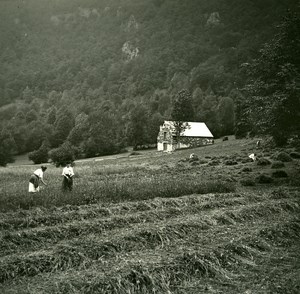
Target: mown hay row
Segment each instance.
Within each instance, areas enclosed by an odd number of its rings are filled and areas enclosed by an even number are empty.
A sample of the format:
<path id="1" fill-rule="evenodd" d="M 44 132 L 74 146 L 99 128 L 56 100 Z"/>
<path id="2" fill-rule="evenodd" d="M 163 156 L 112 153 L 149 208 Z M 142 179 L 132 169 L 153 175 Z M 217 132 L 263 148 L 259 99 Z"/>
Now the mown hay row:
<path id="1" fill-rule="evenodd" d="M 284 223 L 286 222 L 278 223 L 277 227 L 272 227 L 266 228 L 260 231 L 260 235 L 259 236 L 267 240 L 277 246 L 289 246 L 292 239 L 292 241 L 299 240 L 300 238 L 300 220 L 298 216 L 293 222 L 289 223 Z"/>
<path id="2" fill-rule="evenodd" d="M 164 226 L 157 224 L 147 229 L 125 230 L 114 235 L 115 237 L 100 238 L 96 236 L 93 238 L 73 240 L 67 244 L 59 245 L 52 250 L 35 252 L 28 255 L 13 255 L 2 258 L 0 268 L 0 282 L 13 278 L 19 275 L 31 276 L 39 273 L 59 270 L 63 270 L 86 263 L 91 263 L 91 260 L 97 260 L 100 258 L 114 256 L 116 252 L 130 252 L 130 251 L 150 248 L 163 247 L 175 240 L 181 239 L 189 235 L 192 236 L 209 227 L 206 222 L 200 222 L 193 219 L 186 223 L 181 223 L 185 221 L 179 219 L 177 223 Z"/>
<path id="3" fill-rule="evenodd" d="M 26 228 L 34 228 L 40 226 L 49 226 L 66 223 L 77 220 L 85 220 L 104 217 L 111 215 L 122 215 L 128 213 L 161 209 L 165 209 L 169 207 L 178 207 L 203 205 L 203 208 L 217 207 L 217 203 L 220 203 L 219 207 L 230 205 L 230 201 L 232 201 L 232 205 L 236 202 L 241 204 L 245 204 L 256 201 L 263 201 L 266 196 L 262 194 L 258 197 L 250 193 L 221 193 L 219 194 L 189 195 L 176 198 L 158 198 L 134 202 L 127 202 L 115 204 L 106 204 L 108 203 L 84 205 L 79 206 L 75 205 L 68 205 L 61 207 L 54 207 L 51 209 L 46 209 L 42 207 L 29 210 L 21 210 L 16 212 L 4 213 L 0 213 L 0 229 L 8 230 Z"/>
<path id="4" fill-rule="evenodd" d="M 154 259 L 152 253 L 146 255 L 151 258 L 152 262 L 133 260 L 124 260 L 118 264 L 109 268 L 102 264 L 93 273 L 91 268 L 88 273 L 82 272 L 75 277 L 62 274 L 63 279 L 58 278 L 56 283 L 49 281 L 42 285 L 35 285 L 36 293 L 74 293 L 73 290 L 79 293 L 154 293 L 169 290 L 177 284 L 180 284 L 183 280 L 188 279 L 193 276 L 199 277 L 210 277 L 214 278 L 227 279 L 230 275 L 222 265 L 227 257 L 224 255 L 217 255 L 212 252 L 207 254 L 195 251 L 191 251 L 184 253 L 175 252 L 174 256 L 170 256 L 161 258 L 157 255 Z M 70 265 L 75 265 L 76 260 L 80 260 L 80 257 L 76 256 L 75 261 L 70 262 L 67 258 L 61 261 L 61 265 L 65 265 L 68 261 Z M 30 267 L 26 274 L 34 273 Z"/>
<path id="5" fill-rule="evenodd" d="M 99 204 L 76 206 L 67 206 L 51 209 L 37 208 L 27 211 L 24 210 L 19 212 L 9 213 L 4 213 L 0 214 L 0 229 L 10 229 L 33 228 L 41 225 L 46 226 L 61 224 L 76 220 L 85 220 L 104 217 L 111 215 L 123 215 L 127 213 L 133 213 L 152 210 L 165 209 L 171 207 L 182 207 L 203 205 L 205 209 L 218 203 L 227 202 L 219 205 L 224 205 L 228 204 L 235 199 L 244 203 L 243 199 L 248 196 L 235 193 L 227 193 L 225 194 L 216 194 L 194 195 L 185 196 L 177 198 L 157 198 L 148 200 L 133 202 L 127 202 L 111 205 L 103 204 L 99 205 Z"/>
<path id="6" fill-rule="evenodd" d="M 126 227 L 130 224 L 135 224 L 140 222 L 147 223 L 159 220 L 163 220 L 193 213 L 198 213 L 204 210 L 212 209 L 222 207 L 231 206 L 237 203 L 240 203 L 240 198 L 233 198 L 222 201 L 222 203 L 216 202 L 201 202 L 198 197 L 195 197 L 182 200 L 172 200 L 174 201 L 164 203 L 164 199 L 158 201 L 163 204 L 162 208 L 152 210 L 134 214 L 129 211 L 127 214 L 114 217 L 101 219 L 95 219 L 92 223 L 88 221 L 84 220 L 80 222 L 73 222 L 69 224 L 57 226 L 34 228 L 36 229 L 17 231 L 4 231 L 0 240 L 0 246 L 1 252 L 0 256 L 2 256 L 17 249 L 38 248 L 42 245 L 53 244 L 68 237 L 68 239 L 93 233 L 101 234 L 107 230 Z M 195 205 L 199 203 L 201 205 Z"/>
<path id="7" fill-rule="evenodd" d="M 248 220 L 257 220 L 263 217 L 266 221 L 270 217 L 278 215 L 282 215 L 285 213 L 300 213 L 300 206 L 297 200 L 293 202 L 289 200 L 282 199 L 274 201 L 273 200 L 262 202 L 264 203 L 259 203 L 242 207 L 237 207 L 236 209 L 228 210 L 225 212 L 216 216 L 216 218 L 219 224 L 233 224 L 240 223 L 244 222 Z"/>
<path id="8" fill-rule="evenodd" d="M 203 245 L 209 241 L 213 240 L 220 243 L 222 239 L 227 237 L 219 233 L 224 229 L 219 226 L 210 231 L 209 236 L 204 234 L 205 243 L 203 239 L 203 230 L 209 230 L 212 226 L 211 220 L 201 220 L 197 217 L 190 218 L 186 223 L 184 219 L 177 219 L 177 224 L 173 220 L 167 224 L 156 223 L 146 229 L 132 228 L 128 230 L 124 230 L 118 234 L 114 234 L 114 238 L 110 236 L 105 238 L 83 239 L 74 240 L 66 244 L 56 246 L 52 251 L 30 254 L 26 256 L 8 256 L 1 260 L 0 273 L 2 272 L 2 277 L 0 274 L 0 282 L 22 275 L 28 276 L 50 271 L 63 270 L 84 264 L 86 266 L 92 264 L 92 260 L 96 261 L 104 257 L 108 258 L 116 255 L 116 253 L 127 252 L 144 249 L 151 249 L 167 247 L 173 244 L 179 245 L 178 240 L 183 240 L 182 244 L 191 244 L 190 242 L 201 244 Z M 234 232 L 231 231 L 231 236 L 241 234 L 236 228 Z M 246 230 L 252 230 L 254 227 L 249 225 Z M 257 228 L 258 224 L 253 225 Z M 245 232 L 245 228 L 241 228 Z"/>
<path id="9" fill-rule="evenodd" d="M 16 250 L 23 250 L 27 251 L 45 248 L 49 246 L 65 239 L 69 239 L 86 236 L 90 234 L 104 234 L 109 230 L 125 228 L 129 226 L 141 223 L 151 223 L 162 220 L 165 222 L 169 219 L 174 219 L 175 223 L 177 217 L 200 213 L 207 204 L 197 206 L 186 206 L 182 209 L 178 208 L 170 208 L 164 211 L 149 211 L 134 215 L 128 215 L 121 217 L 108 218 L 101 221 L 87 222 L 75 222 L 67 226 L 63 226 L 49 227 L 23 231 L 15 232 L 6 232 L 2 237 L 0 244 L 1 252 L 1 257 L 12 253 Z M 295 203 L 285 200 L 268 200 L 268 203 L 256 203 L 246 206 L 240 205 L 221 213 L 218 209 L 211 210 L 210 214 L 205 214 L 209 216 L 209 222 L 224 225 L 233 225 L 239 222 L 263 217 L 267 214 L 279 214 L 284 211 L 299 211 L 299 206 Z M 223 204 L 215 203 L 217 207 L 221 207 L 235 203 L 235 199 L 224 201 Z M 211 209 L 215 205 L 209 205 Z"/>
<path id="10" fill-rule="evenodd" d="M 218 246 L 206 252 L 200 249 L 196 249 L 188 247 L 182 248 L 164 255 L 159 251 L 155 254 L 152 252 L 133 252 L 132 255 L 126 255 L 121 259 L 119 255 L 113 263 L 112 261 L 113 266 L 108 266 L 102 263 L 95 265 L 87 270 L 75 271 L 68 272 L 57 276 L 49 275 L 43 277 L 42 283 L 41 278 L 29 281 L 28 288 L 34 290 L 30 293 L 146 293 L 164 293 L 173 292 L 181 284 L 193 278 L 213 278 L 215 283 L 219 281 L 227 283 L 232 287 L 240 277 L 241 268 L 243 268 L 243 272 L 252 268 L 256 268 L 256 262 L 268 259 L 268 254 L 265 254 L 265 250 L 258 250 L 264 246 L 253 246 L 250 241 L 253 240 L 263 240 L 256 231 L 245 239 L 241 239 L 234 241 L 230 241 L 221 246 Z M 294 228 L 294 222 L 285 223 L 286 228 Z M 270 251 L 273 245 L 268 245 Z M 272 228 L 276 231 L 276 225 Z"/>
<path id="11" fill-rule="evenodd" d="M 59 209 L 57 208 L 49 213 L 49 210 L 40 208 L 29 211 L 25 211 L 24 216 L 18 216 L 19 213 L 2 214 L 2 218 L 0 222 L 0 229 L 9 230 L 15 229 L 30 228 L 34 228 L 40 226 L 51 226 L 65 223 L 77 220 L 94 219 L 92 218 L 106 217 L 111 214 L 109 209 L 98 206 L 94 206 L 93 209 L 85 209 L 77 206 L 76 209 L 69 211 L 65 212 L 63 208 Z"/>

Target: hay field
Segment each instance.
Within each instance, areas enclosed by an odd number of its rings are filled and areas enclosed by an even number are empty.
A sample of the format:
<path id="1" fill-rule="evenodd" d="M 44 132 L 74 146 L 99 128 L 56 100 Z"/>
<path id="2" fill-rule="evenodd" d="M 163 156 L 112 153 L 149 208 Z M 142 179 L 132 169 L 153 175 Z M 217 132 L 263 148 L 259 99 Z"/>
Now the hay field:
<path id="1" fill-rule="evenodd" d="M 215 145 L 165 154 L 149 151 L 134 155 L 78 162 L 75 167 L 76 175 L 73 192 L 64 194 L 60 191 L 61 181 L 61 170 L 50 165 L 44 177 L 48 184 L 39 194 L 32 196 L 27 194 L 28 177 L 35 167 L 14 165 L 0 170 L 0 293 L 248 293 L 300 293 L 300 224 L 299 220 L 300 162 L 297 156 L 297 150 L 271 150 L 266 147 L 256 151 L 253 140 L 232 140 L 226 142 L 217 141 Z M 248 162 L 247 156 L 254 151 L 260 154 L 260 163 Z M 189 156 L 192 152 L 198 155 L 198 160 L 189 161 Z M 293 153 L 293 159 L 287 157 Z"/>

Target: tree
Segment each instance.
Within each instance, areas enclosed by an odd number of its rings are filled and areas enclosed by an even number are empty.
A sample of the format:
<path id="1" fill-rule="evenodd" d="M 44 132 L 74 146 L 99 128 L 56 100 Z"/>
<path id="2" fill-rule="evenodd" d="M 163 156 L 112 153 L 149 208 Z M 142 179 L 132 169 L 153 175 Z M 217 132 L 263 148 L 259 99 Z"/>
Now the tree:
<path id="1" fill-rule="evenodd" d="M 51 125 L 55 125 L 54 124 L 56 120 L 56 108 L 53 106 L 52 106 L 49 111 L 47 117 L 47 123 Z"/>
<path id="2" fill-rule="evenodd" d="M 27 136 L 26 141 L 26 151 L 33 151 L 38 149 L 42 144 L 45 139 L 48 138 L 48 134 L 47 125 L 43 124 L 44 123 L 40 120 L 38 121 L 34 121 L 27 125 L 27 129 L 28 129 L 26 132 Z"/>
<path id="3" fill-rule="evenodd" d="M 234 103 L 232 99 L 228 97 L 222 97 L 219 102 L 218 109 L 218 115 L 220 127 L 220 135 L 229 135 L 233 133 L 234 131 Z"/>
<path id="4" fill-rule="evenodd" d="M 205 122 L 208 127 L 211 131 L 213 133 L 214 137 L 218 137 L 220 134 L 220 130 L 218 118 L 218 100 L 216 96 L 215 96 L 212 91 L 211 93 L 207 95 L 203 101 L 201 108 L 198 111 L 197 116 L 196 116 L 199 121 Z"/>
<path id="5" fill-rule="evenodd" d="M 193 121 L 194 119 L 194 111 L 192 103 L 192 99 L 191 95 L 189 91 L 185 89 L 179 91 L 175 97 L 173 104 L 171 115 L 173 122 L 174 120 L 175 135 L 177 143 L 179 143 L 181 136 L 180 136 L 184 130 L 188 127 L 188 123 L 186 122 Z"/>
<path id="6" fill-rule="evenodd" d="M 78 115 L 75 120 L 75 125 L 74 127 L 69 134 L 68 139 L 74 146 L 79 146 L 81 142 L 85 139 L 87 139 L 89 128 L 88 115 L 84 114 L 86 113 L 82 113 Z"/>
<path id="7" fill-rule="evenodd" d="M 73 114 L 64 107 L 63 107 L 58 111 L 55 126 L 55 130 L 53 135 L 51 141 L 53 147 L 56 147 L 65 142 L 70 132 L 74 126 L 74 119 Z"/>
<path id="8" fill-rule="evenodd" d="M 293 13 L 289 12 L 278 27 L 277 33 L 271 41 L 265 44 L 258 58 L 253 60 L 251 64 L 246 64 L 248 74 L 250 78 L 245 87 L 245 91 L 247 95 L 247 101 L 245 105 L 247 113 L 253 127 L 257 132 L 265 134 L 270 134 L 278 145 L 283 145 L 291 134 L 299 134 L 300 128 L 300 96 L 299 92 L 300 72 L 300 39 L 299 35 L 300 27 L 300 19 L 298 11 Z"/>
<path id="9" fill-rule="evenodd" d="M 12 135 L 16 145 L 18 155 L 19 154 L 25 153 L 27 150 L 27 142 L 29 133 L 28 128 L 27 126 L 23 124 L 23 125 L 19 126 L 21 125 L 14 126 L 14 127 L 12 130 Z"/>
<path id="10" fill-rule="evenodd" d="M 89 115 L 89 124 L 88 139 L 84 141 L 83 149 L 85 153 L 85 155 L 89 157 L 109 154 L 113 154 L 119 151 L 120 147 L 118 135 L 118 122 L 114 113 L 110 111 L 106 111 L 100 108 L 98 108 Z"/>
<path id="11" fill-rule="evenodd" d="M 78 153 L 78 149 L 77 149 L 69 142 L 67 141 L 60 146 L 60 147 L 53 149 L 49 151 L 49 157 L 53 164 L 57 167 L 61 166 L 65 166 L 67 163 L 71 163 L 75 160 Z"/>
<path id="12" fill-rule="evenodd" d="M 0 134 L 0 166 L 6 166 L 8 162 L 9 163 L 14 162 L 14 160 L 13 155 L 16 149 L 15 141 L 14 140 L 11 134 L 7 130 L 3 129 Z"/>
<path id="13" fill-rule="evenodd" d="M 203 102 L 204 96 L 204 94 L 200 87 L 197 87 L 193 92 L 192 96 L 193 100 L 193 105 L 194 111 L 200 108 Z"/>
<path id="14" fill-rule="evenodd" d="M 30 103 L 34 98 L 33 92 L 28 86 L 23 90 L 22 95 L 22 97 L 26 103 Z"/>
<path id="15" fill-rule="evenodd" d="M 150 116 L 148 129 L 149 143 L 152 144 L 156 144 L 157 142 L 157 138 L 160 128 L 164 121 L 164 119 L 159 112 L 155 112 L 151 117 Z"/>
<path id="16" fill-rule="evenodd" d="M 173 120 L 178 121 L 184 122 L 193 121 L 194 119 L 194 112 L 191 95 L 189 91 L 185 89 L 179 91 L 175 97 L 173 104 L 171 115 Z"/>
<path id="17" fill-rule="evenodd" d="M 29 111 L 26 115 L 26 122 L 29 123 L 37 120 L 38 119 L 38 115 L 36 111 L 32 109 L 32 110 Z"/>
<path id="18" fill-rule="evenodd" d="M 39 149 L 36 150 L 29 153 L 28 158 L 36 164 L 44 163 L 48 162 L 49 157 L 48 154 L 48 153 L 50 149 L 50 145 L 48 141 L 46 140 L 45 139 Z"/>
<path id="19" fill-rule="evenodd" d="M 245 107 L 246 103 L 245 101 L 245 97 L 240 94 L 235 100 L 235 120 L 234 133 L 236 138 L 239 139 L 244 138 L 246 137 L 249 130 L 251 129 L 249 120 L 247 115 L 247 111 Z"/>
<path id="20" fill-rule="evenodd" d="M 127 128 L 127 136 L 129 143 L 133 145 L 133 149 L 136 150 L 140 145 L 144 145 L 148 143 L 148 114 L 146 108 L 140 104 L 139 104 L 130 112 L 129 121 Z"/>

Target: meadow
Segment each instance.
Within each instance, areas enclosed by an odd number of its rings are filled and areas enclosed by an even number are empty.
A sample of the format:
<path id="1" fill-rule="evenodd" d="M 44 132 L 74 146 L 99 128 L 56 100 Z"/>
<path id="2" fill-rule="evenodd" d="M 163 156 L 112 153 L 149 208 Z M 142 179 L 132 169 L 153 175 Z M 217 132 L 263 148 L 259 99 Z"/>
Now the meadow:
<path id="1" fill-rule="evenodd" d="M 231 138 L 224 142 L 219 140 L 212 146 L 177 151 L 171 154 L 160 153 L 153 150 L 76 162 L 75 167 L 74 191 L 66 193 L 61 192 L 62 169 L 49 165 L 44 178 L 48 184 L 40 193 L 31 195 L 27 192 L 29 176 L 37 166 L 31 165 L 13 165 L 0 169 L 0 293 L 248 293 L 300 293 L 300 262 L 299 251 L 300 229 L 299 214 L 300 168 L 299 149 L 275 149 L 263 144 L 260 149 L 255 149 L 255 139 L 235 140 Z M 258 154 L 259 160 L 254 163 L 247 156 L 254 152 Z M 197 159 L 189 160 L 190 153 L 197 155 Z"/>

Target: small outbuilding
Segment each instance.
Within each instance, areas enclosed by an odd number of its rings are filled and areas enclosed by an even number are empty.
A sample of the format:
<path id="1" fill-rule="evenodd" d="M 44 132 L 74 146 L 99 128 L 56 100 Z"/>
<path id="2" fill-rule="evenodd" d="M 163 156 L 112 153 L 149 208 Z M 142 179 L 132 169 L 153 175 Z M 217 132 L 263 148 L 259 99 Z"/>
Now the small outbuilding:
<path id="1" fill-rule="evenodd" d="M 176 127 L 177 123 L 174 121 L 164 121 L 164 122 L 160 129 L 157 140 L 157 147 L 158 151 L 164 151 L 168 152 L 173 151 L 176 149 L 196 147 L 215 143 L 214 142 L 214 138 L 212 134 L 204 122 L 184 122 L 185 127 L 183 129 L 180 134 L 179 141 L 176 135 Z"/>

